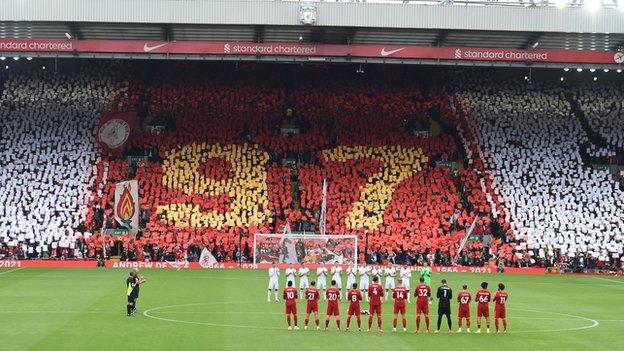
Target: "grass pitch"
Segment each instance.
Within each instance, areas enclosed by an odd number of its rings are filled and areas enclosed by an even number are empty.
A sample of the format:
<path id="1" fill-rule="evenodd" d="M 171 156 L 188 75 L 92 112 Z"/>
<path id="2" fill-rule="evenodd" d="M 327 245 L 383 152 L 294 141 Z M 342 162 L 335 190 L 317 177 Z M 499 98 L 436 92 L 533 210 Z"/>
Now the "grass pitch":
<path id="1" fill-rule="evenodd" d="M 22 269 L 0 269 L 0 350 L 287 350 L 367 350 L 373 348 L 388 350 L 442 349 L 455 350 L 557 350 L 622 349 L 624 322 L 624 279 L 617 277 L 473 274 L 457 273 L 433 274 L 434 283 L 445 277 L 456 293 L 464 282 L 473 294 L 481 280 L 489 280 L 491 288 L 499 282 L 504 282 L 510 295 L 508 306 L 509 333 L 505 335 L 447 333 L 443 323 L 442 334 L 414 334 L 414 303 L 408 305 L 408 333 L 391 333 L 391 301 L 384 305 L 384 334 L 353 331 L 356 320 L 352 320 L 352 332 L 338 333 L 332 321 L 329 332 L 307 331 L 288 331 L 283 313 L 283 303 L 266 303 L 267 274 L 266 270 L 144 270 L 140 273 L 149 280 L 141 289 L 137 317 L 126 317 L 125 280 L 129 271 L 125 269 Z M 299 322 L 303 325 L 305 303 L 299 302 Z M 346 319 L 346 302 L 341 307 L 343 329 Z M 321 322 L 324 318 L 325 303 L 320 301 Z M 474 332 L 476 307 L 473 302 L 472 308 Z M 432 313 L 432 328 L 438 317 Z M 435 301 L 431 313 L 437 310 Z M 456 330 L 455 315 L 452 330 Z"/>

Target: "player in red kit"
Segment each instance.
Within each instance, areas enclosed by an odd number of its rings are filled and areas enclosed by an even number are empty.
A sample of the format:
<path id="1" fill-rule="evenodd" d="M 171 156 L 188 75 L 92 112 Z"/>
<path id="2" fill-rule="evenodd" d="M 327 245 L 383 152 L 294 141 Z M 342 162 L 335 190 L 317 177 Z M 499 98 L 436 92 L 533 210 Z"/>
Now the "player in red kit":
<path id="1" fill-rule="evenodd" d="M 354 314 L 356 316 L 358 328 L 358 331 L 361 331 L 361 312 L 360 303 L 362 300 L 362 295 L 361 291 L 357 289 L 357 283 L 353 283 L 352 288 L 348 291 L 347 296 L 349 303 L 348 315 L 346 325 L 347 325 L 346 330 L 349 331 L 349 327 L 351 318 Z"/>
<path id="2" fill-rule="evenodd" d="M 305 298 L 307 302 L 306 311 L 305 325 L 304 329 L 307 330 L 308 328 L 310 314 L 314 312 L 315 323 L 317 331 L 320 329 L 319 324 L 318 305 L 318 301 L 320 296 L 320 292 L 316 287 L 316 283 L 317 282 L 313 281 L 310 283 L 310 287 L 306 288 L 304 294 L 305 294 Z"/>
<path id="3" fill-rule="evenodd" d="M 287 320 L 288 326 L 288 330 L 292 330 L 291 323 L 291 313 L 294 318 L 294 329 L 298 331 L 297 304 L 298 292 L 296 288 L 292 286 L 292 281 L 289 281 L 286 288 L 284 288 L 283 293 L 283 298 L 285 302 L 285 312 Z"/>
<path id="4" fill-rule="evenodd" d="M 467 285 L 463 285 L 462 288 L 463 290 L 459 292 L 457 296 L 457 300 L 459 304 L 458 315 L 458 327 L 459 325 L 458 333 L 462 332 L 462 319 L 466 319 L 467 332 L 470 333 L 470 324 L 471 326 L 470 317 L 470 310 L 471 294 L 467 290 Z"/>
<path id="5" fill-rule="evenodd" d="M 331 287 L 326 290 L 327 306 L 325 325 L 325 330 L 327 331 L 329 326 L 330 318 L 332 315 L 336 317 L 336 324 L 339 332 L 341 330 L 340 321 L 340 314 L 338 302 L 339 302 L 341 296 L 340 291 L 336 286 L 336 281 L 332 279 L 331 283 Z"/>
<path id="6" fill-rule="evenodd" d="M 393 321 L 393 332 L 396 332 L 396 328 L 398 316 L 400 312 L 402 319 L 403 331 L 406 332 L 407 330 L 407 323 L 405 311 L 407 306 L 405 305 L 409 292 L 403 284 L 402 279 L 398 279 L 397 287 L 393 289 L 392 296 L 394 303 L 394 307 L 393 314 L 394 312 Z"/>
<path id="7" fill-rule="evenodd" d="M 498 286 L 498 290 L 495 294 L 494 298 L 495 306 L 495 311 L 494 315 L 495 323 L 496 333 L 499 333 L 499 326 L 498 322 L 499 318 L 502 319 L 503 327 L 503 332 L 506 333 L 507 331 L 507 327 L 506 310 L 505 305 L 508 298 L 508 293 L 504 291 L 505 289 L 505 285 L 501 283 Z"/>
<path id="8" fill-rule="evenodd" d="M 416 333 L 419 333 L 420 329 L 420 322 L 421 314 L 425 315 L 426 332 L 429 333 L 429 299 L 431 296 L 431 291 L 430 287 L 423 282 L 425 281 L 424 277 L 419 277 L 420 284 L 415 287 L 414 294 L 417 300 L 416 303 Z"/>
<path id="9" fill-rule="evenodd" d="M 368 323 L 368 331 L 370 332 L 372 327 L 373 315 L 377 314 L 378 331 L 382 333 L 382 314 L 381 307 L 382 299 L 384 295 L 384 290 L 382 286 L 378 282 L 379 278 L 376 276 L 373 277 L 373 284 L 369 285 L 368 292 L 370 304 L 370 313 Z"/>
<path id="10" fill-rule="evenodd" d="M 481 333 L 481 317 L 485 317 L 487 328 L 487 333 L 491 332 L 490 331 L 489 304 L 491 298 L 491 294 L 488 289 L 488 282 L 481 282 L 481 289 L 476 293 L 474 301 L 478 303 L 477 308 L 477 329 L 476 333 Z"/>

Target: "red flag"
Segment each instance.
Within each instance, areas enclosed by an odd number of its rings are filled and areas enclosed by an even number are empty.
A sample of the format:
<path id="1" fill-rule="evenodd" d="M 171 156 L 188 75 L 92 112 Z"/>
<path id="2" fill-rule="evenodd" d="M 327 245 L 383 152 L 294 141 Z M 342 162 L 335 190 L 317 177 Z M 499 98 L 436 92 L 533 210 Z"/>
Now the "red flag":
<path id="1" fill-rule="evenodd" d="M 136 120 L 136 112 L 132 111 L 127 112 L 103 112 L 101 115 L 97 138 L 99 143 L 110 153 L 119 155 L 124 151 L 126 143 L 130 138 L 133 127 L 134 128 Z"/>

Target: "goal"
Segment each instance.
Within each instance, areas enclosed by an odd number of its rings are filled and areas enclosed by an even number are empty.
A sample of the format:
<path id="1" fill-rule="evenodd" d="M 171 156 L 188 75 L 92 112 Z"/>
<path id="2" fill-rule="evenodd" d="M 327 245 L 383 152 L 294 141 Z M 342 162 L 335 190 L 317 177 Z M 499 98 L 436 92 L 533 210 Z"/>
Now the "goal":
<path id="1" fill-rule="evenodd" d="M 263 263 L 297 263 L 318 264 L 333 263 L 337 261 L 340 264 L 357 264 L 357 257 L 358 239 L 356 235 L 327 235 L 305 234 L 254 234 L 254 264 Z"/>

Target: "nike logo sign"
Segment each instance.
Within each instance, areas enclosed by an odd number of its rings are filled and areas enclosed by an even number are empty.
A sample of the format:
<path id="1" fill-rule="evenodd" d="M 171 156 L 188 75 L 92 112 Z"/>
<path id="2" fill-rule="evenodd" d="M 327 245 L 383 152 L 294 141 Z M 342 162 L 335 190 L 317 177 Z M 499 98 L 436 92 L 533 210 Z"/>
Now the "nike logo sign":
<path id="1" fill-rule="evenodd" d="M 404 50 L 405 48 L 403 47 L 398 49 L 386 51 L 385 48 L 382 48 L 381 52 L 381 56 L 385 57 L 393 54 L 400 51 Z"/>
<path id="2" fill-rule="evenodd" d="M 166 43 L 165 43 L 153 46 L 149 46 L 147 45 L 149 44 L 145 43 L 143 48 L 144 52 L 150 52 L 157 49 L 162 47 L 166 45 L 168 44 Z"/>

